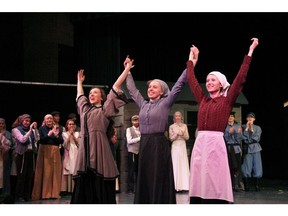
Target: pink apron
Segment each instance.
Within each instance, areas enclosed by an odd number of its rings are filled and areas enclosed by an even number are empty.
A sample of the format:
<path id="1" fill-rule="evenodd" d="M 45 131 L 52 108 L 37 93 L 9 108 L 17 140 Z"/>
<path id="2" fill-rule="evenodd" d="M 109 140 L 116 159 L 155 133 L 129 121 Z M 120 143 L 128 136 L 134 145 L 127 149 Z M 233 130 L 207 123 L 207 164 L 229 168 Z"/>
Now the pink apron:
<path id="1" fill-rule="evenodd" d="M 227 151 L 222 132 L 214 131 L 198 131 L 198 133 L 193 149 L 191 157 L 190 170 L 190 174 L 189 197 L 199 197 L 203 199 L 219 199 L 228 201 L 234 203 L 230 172 L 228 161 Z"/>

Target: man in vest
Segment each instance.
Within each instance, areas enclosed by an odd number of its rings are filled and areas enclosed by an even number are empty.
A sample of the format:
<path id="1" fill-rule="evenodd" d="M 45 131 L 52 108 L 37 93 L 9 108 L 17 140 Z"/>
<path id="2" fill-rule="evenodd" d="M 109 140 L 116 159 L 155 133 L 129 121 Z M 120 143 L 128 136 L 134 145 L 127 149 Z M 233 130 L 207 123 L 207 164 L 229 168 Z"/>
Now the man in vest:
<path id="1" fill-rule="evenodd" d="M 139 129 L 139 120 L 138 122 L 139 116 L 134 114 L 131 118 L 132 126 L 126 129 L 126 136 L 128 152 L 128 176 L 127 193 L 134 193 L 135 191 L 135 185 L 137 181 L 138 167 L 138 157 L 140 142 L 140 137 L 141 137 Z"/>

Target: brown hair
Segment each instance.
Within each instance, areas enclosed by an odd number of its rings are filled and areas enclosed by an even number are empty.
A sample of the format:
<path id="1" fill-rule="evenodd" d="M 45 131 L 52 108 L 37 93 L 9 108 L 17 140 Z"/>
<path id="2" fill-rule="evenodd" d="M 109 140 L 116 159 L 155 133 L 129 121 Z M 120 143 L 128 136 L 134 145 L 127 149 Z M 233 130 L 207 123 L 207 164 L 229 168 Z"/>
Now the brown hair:
<path id="1" fill-rule="evenodd" d="M 97 87 L 93 87 L 89 90 L 91 91 L 92 89 L 96 89 L 95 88 L 100 90 L 101 95 L 102 99 L 101 103 L 103 106 L 104 103 L 107 99 L 107 97 L 104 89 L 102 88 Z"/>
<path id="2" fill-rule="evenodd" d="M 12 125 L 12 128 L 14 128 L 20 125 L 21 125 L 24 120 L 24 119 L 29 118 L 31 119 L 31 116 L 28 114 L 24 114 L 19 116 L 18 117 L 14 122 Z"/>
<path id="3" fill-rule="evenodd" d="M 70 121 L 74 123 L 75 126 L 75 124 L 74 120 L 70 119 L 69 118 L 66 122 L 65 127 L 66 131 L 68 131 L 68 125 Z"/>

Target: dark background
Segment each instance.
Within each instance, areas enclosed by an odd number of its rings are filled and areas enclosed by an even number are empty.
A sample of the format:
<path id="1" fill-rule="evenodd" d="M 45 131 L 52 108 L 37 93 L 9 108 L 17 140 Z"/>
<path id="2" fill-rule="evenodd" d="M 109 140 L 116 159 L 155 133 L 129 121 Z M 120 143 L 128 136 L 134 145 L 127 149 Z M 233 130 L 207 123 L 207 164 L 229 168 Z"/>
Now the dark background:
<path id="1" fill-rule="evenodd" d="M 287 47 L 288 13 L 174 13 L 65 13 L 73 26 L 73 33 L 74 41 L 73 46 L 58 45 L 57 79 L 53 82 L 76 84 L 76 73 L 79 68 L 84 68 L 87 77 L 85 83 L 111 86 L 123 69 L 122 63 L 128 54 L 135 59 L 135 66 L 133 74 L 135 80 L 146 80 L 157 78 L 170 82 L 175 82 L 185 67 L 191 44 L 196 45 L 200 51 L 199 60 L 196 67 L 196 73 L 200 82 L 204 83 L 207 74 L 213 70 L 218 70 L 225 74 L 231 84 L 236 75 L 244 57 L 248 52 L 252 37 L 259 37 L 259 45 L 254 52 L 251 66 L 243 92 L 249 101 L 249 105 L 244 105 L 242 110 L 243 122 L 247 113 L 251 111 L 256 114 L 255 124 L 260 125 L 263 131 L 261 143 L 264 172 L 264 177 L 269 178 L 288 179 L 288 161 L 286 160 L 288 152 L 288 107 L 283 108 L 283 103 L 288 100 L 287 79 L 287 64 L 288 60 Z M 76 87 L 22 86 L 8 85 L 1 83 L 2 104 L 0 110 L 0 116 L 6 118 L 9 127 L 18 115 L 26 112 L 31 113 L 39 123 L 45 114 L 54 110 L 60 110 L 63 114 L 63 120 L 71 112 L 76 112 L 75 103 Z M 51 82 L 44 77 L 40 80 L 28 80 L 24 73 L 25 67 L 24 55 L 27 51 L 24 45 L 25 33 L 27 26 L 27 15 L 33 21 L 32 13 L 0 13 L 0 28 L 0 80 L 15 80 Z M 32 32 L 39 33 L 39 28 L 32 28 Z M 52 16 L 58 13 L 47 13 Z M 26 19 L 25 26 L 22 22 Z"/>

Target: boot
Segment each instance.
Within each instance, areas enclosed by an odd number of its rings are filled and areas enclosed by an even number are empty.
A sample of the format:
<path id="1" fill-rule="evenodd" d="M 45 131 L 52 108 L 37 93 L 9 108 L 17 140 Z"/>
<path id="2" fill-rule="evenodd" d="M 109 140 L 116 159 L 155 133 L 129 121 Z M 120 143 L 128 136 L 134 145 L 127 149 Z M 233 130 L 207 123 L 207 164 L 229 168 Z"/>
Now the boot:
<path id="1" fill-rule="evenodd" d="M 235 174 L 233 176 L 233 191 L 238 192 L 240 191 L 238 184 L 238 176 L 239 175 Z"/>
<path id="2" fill-rule="evenodd" d="M 249 186 L 249 182 L 248 179 L 250 178 L 243 178 L 244 187 L 245 191 L 249 191 L 250 190 Z"/>
<path id="3" fill-rule="evenodd" d="M 260 191 L 260 187 L 259 184 L 260 178 L 255 178 L 255 189 L 257 192 Z"/>
<path id="4" fill-rule="evenodd" d="M 243 182 L 243 178 L 239 183 L 239 187 L 240 191 L 245 191 L 244 183 Z"/>

